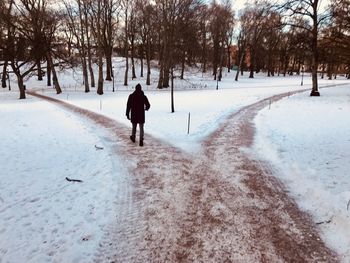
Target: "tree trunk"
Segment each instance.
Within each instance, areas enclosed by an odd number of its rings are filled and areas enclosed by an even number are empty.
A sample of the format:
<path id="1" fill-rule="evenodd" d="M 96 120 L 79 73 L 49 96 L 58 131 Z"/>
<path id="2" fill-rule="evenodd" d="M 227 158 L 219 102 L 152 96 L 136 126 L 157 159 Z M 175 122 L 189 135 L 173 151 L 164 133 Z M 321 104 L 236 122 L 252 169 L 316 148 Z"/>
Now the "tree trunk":
<path id="1" fill-rule="evenodd" d="M 81 0 L 77 0 L 78 4 L 80 24 L 80 44 L 79 53 L 81 57 L 82 63 L 83 76 L 83 80 L 85 88 L 85 91 L 86 93 L 90 91 L 88 77 L 87 65 L 86 56 L 84 29 L 85 28 L 84 26 L 82 14 Z"/>
<path id="2" fill-rule="evenodd" d="M 128 42 L 128 8 L 126 8 L 125 15 L 125 44 L 124 42 L 125 48 L 125 53 L 126 65 L 124 79 L 124 86 L 128 86 L 128 72 L 129 68 L 128 57 L 128 51 L 129 47 Z"/>
<path id="3" fill-rule="evenodd" d="M 98 44 L 98 81 L 97 94 L 102 95 L 103 93 L 103 49 L 101 31 L 101 12 L 102 14 L 101 5 L 101 0 L 98 0 L 98 8 L 97 13 L 98 11 L 97 24 L 97 34 L 98 40 L 97 38 Z"/>
<path id="4" fill-rule="evenodd" d="M 183 50 L 182 54 L 181 69 L 181 74 L 180 79 L 184 79 L 185 62 L 186 53 L 184 49 Z"/>
<path id="5" fill-rule="evenodd" d="M 171 112 L 173 113 L 175 112 L 174 107 L 174 85 L 173 81 L 174 83 L 173 67 L 171 67 Z"/>
<path id="6" fill-rule="evenodd" d="M 132 54 L 131 58 L 132 68 L 132 79 L 136 79 L 135 64 L 134 56 Z"/>
<path id="7" fill-rule="evenodd" d="M 284 62 L 283 67 L 284 65 L 283 72 L 283 76 L 285 77 L 287 73 L 288 63 L 288 57 L 286 57 L 284 58 Z"/>
<path id="8" fill-rule="evenodd" d="M 42 72 L 41 63 L 40 59 L 37 59 L 36 61 L 37 69 L 37 73 L 38 81 L 42 81 L 43 79 Z"/>
<path id="9" fill-rule="evenodd" d="M 243 50 L 242 53 L 240 57 L 239 63 L 236 74 L 235 79 L 235 81 L 238 81 L 238 78 L 240 70 L 242 67 L 244 55 Z"/>
<path id="10" fill-rule="evenodd" d="M 219 68 L 219 72 L 218 81 L 221 81 L 222 77 L 222 69 L 223 63 L 224 49 L 223 44 L 220 49 L 220 53 Z"/>
<path id="11" fill-rule="evenodd" d="M 163 83 L 162 87 L 164 88 L 168 88 L 169 86 L 169 82 L 170 78 L 169 80 L 170 67 L 168 59 L 167 62 L 165 64 L 163 75 Z"/>
<path id="12" fill-rule="evenodd" d="M 254 53 L 255 52 L 251 51 L 250 62 L 250 73 L 249 78 L 254 78 Z"/>
<path id="13" fill-rule="evenodd" d="M 213 67 L 213 70 L 214 80 L 218 79 L 217 78 L 218 64 L 218 62 L 219 64 L 218 59 L 217 57 L 220 52 L 220 50 L 218 46 L 219 45 L 214 43 L 214 47 L 213 51 L 214 51 L 212 63 Z"/>
<path id="14" fill-rule="evenodd" d="M 2 78 L 1 80 L 2 84 L 2 88 L 6 88 L 7 87 L 6 83 L 7 71 L 8 62 L 9 61 L 5 60 L 2 71 Z"/>
<path id="15" fill-rule="evenodd" d="M 26 99 L 26 96 L 24 86 L 23 78 L 20 74 L 16 74 L 17 78 L 18 85 L 20 93 L 20 98 L 18 99 Z"/>
<path id="16" fill-rule="evenodd" d="M 51 63 L 48 61 L 50 61 L 48 56 L 46 57 L 47 65 L 47 74 L 46 72 L 47 78 L 47 86 L 49 86 L 50 88 L 51 84 Z"/>
<path id="17" fill-rule="evenodd" d="M 141 56 L 140 61 L 140 77 L 144 77 L 144 67 L 143 62 L 144 64 L 143 59 Z"/>
<path id="18" fill-rule="evenodd" d="M 328 80 L 332 80 L 332 72 L 333 68 L 332 70 L 333 66 L 333 65 L 330 61 L 328 64 L 327 71 Z"/>
<path id="19" fill-rule="evenodd" d="M 169 76 L 171 65 L 170 66 L 171 61 L 170 59 L 172 55 L 172 51 L 170 47 L 171 40 L 169 35 L 168 37 L 166 37 L 163 53 L 163 75 L 162 88 L 168 88 L 169 86 Z M 169 42 L 169 43 L 167 42 L 168 40 Z"/>
<path id="20" fill-rule="evenodd" d="M 160 66 L 159 72 L 159 76 L 157 88 L 160 89 L 164 88 L 163 87 L 162 85 L 164 76 L 163 63 L 163 61 Z"/>
<path id="21" fill-rule="evenodd" d="M 102 95 L 103 93 L 103 51 L 100 49 L 102 49 L 100 46 L 99 50 L 98 61 L 98 83 L 97 94 Z"/>
<path id="22" fill-rule="evenodd" d="M 312 40 L 312 89 L 310 96 L 320 96 L 320 94 L 318 90 L 318 80 L 317 76 L 318 64 L 318 48 L 317 44 L 318 32 L 317 10 L 318 6 L 318 0 L 315 0 L 312 7 L 313 7 L 313 19 Z"/>
<path id="23" fill-rule="evenodd" d="M 227 55 L 228 61 L 227 65 L 228 69 L 228 73 L 230 73 L 231 67 L 231 57 L 230 48 L 228 44 L 227 54 L 228 56 Z"/>
<path id="24" fill-rule="evenodd" d="M 136 79 L 135 65 L 135 61 L 134 59 L 135 55 L 134 40 L 134 32 L 132 32 L 131 43 L 131 56 L 132 72 L 132 79 Z"/>
<path id="25" fill-rule="evenodd" d="M 202 38 L 202 73 L 205 73 L 207 71 L 206 66 L 207 61 L 206 60 L 206 32 L 205 23 L 203 23 L 202 33 L 203 31 Z"/>
<path id="26" fill-rule="evenodd" d="M 86 93 L 90 92 L 89 83 L 88 77 L 87 66 L 85 55 L 82 58 L 82 65 L 83 75 L 83 79 L 85 90 Z"/>
<path id="27" fill-rule="evenodd" d="M 147 41 L 147 50 L 146 54 L 147 66 L 147 74 L 146 85 L 150 85 L 150 78 L 151 72 L 150 57 L 151 53 L 150 55 L 150 43 L 148 39 Z"/>
<path id="28" fill-rule="evenodd" d="M 323 62 L 322 67 L 321 79 L 324 79 L 325 65 Z"/>
<path id="29" fill-rule="evenodd" d="M 91 33 L 89 27 L 88 21 L 89 21 L 88 17 L 88 13 L 87 8 L 85 2 L 84 5 L 84 15 L 85 19 L 84 23 L 86 35 L 87 49 L 87 57 L 88 55 L 87 65 L 90 76 L 91 87 L 95 87 L 95 81 L 94 72 L 92 67 L 92 63 L 91 44 L 90 36 Z M 88 33 L 90 32 L 90 34 Z"/>
<path id="30" fill-rule="evenodd" d="M 112 55 L 109 49 L 109 48 L 108 46 L 108 50 L 105 55 L 106 61 L 106 80 L 111 81 L 112 79 Z"/>
<path id="31" fill-rule="evenodd" d="M 254 47 L 250 45 L 249 49 L 250 53 L 250 59 L 249 72 L 250 70 L 249 78 L 254 78 L 254 74 L 255 62 L 255 51 Z"/>
<path id="32" fill-rule="evenodd" d="M 272 70 L 272 53 L 271 55 L 272 51 L 270 49 L 268 52 L 268 66 L 267 64 L 268 70 L 268 75 L 266 76 L 271 77 L 273 75 Z"/>
<path id="33" fill-rule="evenodd" d="M 91 37 L 87 36 L 87 47 L 88 63 L 88 68 L 90 75 L 90 77 L 91 87 L 95 87 L 96 85 L 95 86 L 95 81 L 94 72 L 92 66 L 92 58 L 91 49 L 90 38 Z"/>
<path id="34" fill-rule="evenodd" d="M 58 94 L 62 93 L 62 92 L 58 79 L 54 64 L 52 59 L 51 54 L 48 54 L 48 63 L 50 66 L 52 72 L 53 78 L 53 83 L 56 90 L 56 94 Z"/>

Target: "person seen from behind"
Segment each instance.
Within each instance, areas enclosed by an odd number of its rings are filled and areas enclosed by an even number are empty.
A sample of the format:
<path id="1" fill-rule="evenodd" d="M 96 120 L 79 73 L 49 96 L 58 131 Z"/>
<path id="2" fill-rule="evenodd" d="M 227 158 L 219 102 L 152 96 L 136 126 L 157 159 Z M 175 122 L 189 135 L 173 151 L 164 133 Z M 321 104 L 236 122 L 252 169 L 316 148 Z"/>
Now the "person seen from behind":
<path id="1" fill-rule="evenodd" d="M 150 106 L 150 104 L 147 97 L 145 96 L 140 84 L 137 84 L 133 93 L 129 95 L 127 103 L 126 113 L 127 119 L 131 120 L 132 126 L 132 135 L 130 136 L 130 140 L 135 143 L 137 124 L 139 124 L 139 128 L 140 132 L 139 137 L 139 145 L 143 147 L 144 134 L 145 112 L 145 110 L 149 110 Z M 130 111 L 131 113 L 131 119 L 130 116 Z"/>

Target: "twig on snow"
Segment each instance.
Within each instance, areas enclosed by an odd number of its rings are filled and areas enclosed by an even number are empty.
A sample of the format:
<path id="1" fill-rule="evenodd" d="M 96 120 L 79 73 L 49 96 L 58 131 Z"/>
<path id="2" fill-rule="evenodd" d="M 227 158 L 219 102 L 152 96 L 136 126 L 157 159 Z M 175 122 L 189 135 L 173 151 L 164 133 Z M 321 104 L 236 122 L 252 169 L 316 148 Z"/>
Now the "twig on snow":
<path id="1" fill-rule="evenodd" d="M 325 224 L 327 224 L 331 223 L 332 219 L 333 218 L 330 219 L 325 221 L 317 222 L 315 223 L 318 225 L 327 223 Z"/>
<path id="2" fill-rule="evenodd" d="M 105 148 L 95 145 L 96 150 L 101 150 Z"/>
<path id="3" fill-rule="evenodd" d="M 84 182 L 82 180 L 76 179 L 71 179 L 67 177 L 66 176 L 66 180 L 70 182 Z"/>

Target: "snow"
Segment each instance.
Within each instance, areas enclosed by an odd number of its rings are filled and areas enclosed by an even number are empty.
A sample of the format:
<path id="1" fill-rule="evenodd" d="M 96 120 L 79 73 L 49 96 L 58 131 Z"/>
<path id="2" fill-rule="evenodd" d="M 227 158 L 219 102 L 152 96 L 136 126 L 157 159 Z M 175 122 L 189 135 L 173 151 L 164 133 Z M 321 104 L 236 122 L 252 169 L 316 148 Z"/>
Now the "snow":
<path id="1" fill-rule="evenodd" d="M 107 116 L 130 127 L 130 122 L 125 115 L 127 98 L 139 81 L 143 85 L 143 89 L 151 104 L 151 109 L 146 114 L 145 132 L 164 140 L 188 152 L 197 152 L 201 145 L 201 141 L 211 133 L 215 131 L 230 113 L 234 112 L 247 105 L 276 94 L 308 88 L 311 84 L 311 75 L 304 74 L 304 86 L 300 86 L 301 76 L 275 77 L 269 78 L 264 74 L 256 74 L 254 79 L 249 79 L 247 75 L 240 77 L 238 82 L 234 82 L 235 71 L 228 72 L 224 70 L 222 82 L 213 81 L 210 72 L 204 75 L 197 70 L 193 70 L 185 75 L 185 80 L 175 79 L 175 92 L 174 97 L 175 113 L 171 113 L 170 102 L 170 89 L 157 90 L 155 80 L 158 72 L 152 72 L 153 83 L 149 86 L 144 85 L 144 78 L 129 81 L 129 86 L 124 86 L 120 80 L 124 78 L 120 59 L 114 61 L 116 72 L 115 92 L 112 92 L 112 82 L 106 81 L 104 95 L 96 95 L 96 89 L 92 88 L 90 93 L 84 93 L 82 84 L 72 84 L 77 78 L 73 78 L 65 73 L 63 80 L 63 93 L 58 95 L 51 89 L 41 88 L 42 83 L 30 80 L 27 85 L 39 91 L 45 95 L 51 96 Z M 320 86 L 342 83 L 344 79 L 338 80 L 320 80 Z M 190 121 L 189 134 L 188 129 L 189 117 Z M 74 74 L 79 77 L 79 71 Z M 215 89 L 218 84 L 218 90 Z"/>
<path id="2" fill-rule="evenodd" d="M 12 77 L 12 92 L 0 88 L 0 136 L 1 140 L 0 163 L 0 262 L 91 262 L 108 224 L 118 213 L 118 197 L 125 186 L 128 175 L 127 168 L 131 165 L 111 150 L 104 134 L 91 123 L 51 104 L 29 96 L 24 100 L 17 100 L 19 95 Z M 289 187 L 301 191 L 293 194 L 299 199 L 305 199 L 301 204 L 304 209 L 313 210 L 315 197 L 319 208 L 315 221 L 323 221 L 332 218 L 332 224 L 319 225 L 327 238 L 337 239 L 338 252 L 350 247 L 347 235 L 350 229 L 345 203 L 350 198 L 347 177 L 349 150 L 349 124 L 345 121 L 349 113 L 349 95 L 346 88 L 322 89 L 320 98 L 311 98 L 306 94 L 291 97 L 272 106 L 271 110 L 264 109 L 257 119 L 258 133 L 256 148 L 271 161 L 285 166 L 285 160 L 292 160 L 293 166 L 284 170 L 293 172 L 293 176 L 285 174 L 285 181 Z M 64 93 L 56 95 L 53 89 L 45 87 L 45 81 L 39 82 L 32 78 L 26 81 L 27 88 L 107 116 L 131 128 L 130 122 L 125 117 L 126 100 L 135 85 L 140 81 L 151 104 L 151 109 L 146 113 L 145 144 L 147 148 L 147 134 L 160 138 L 188 152 L 195 153 L 200 150 L 202 141 L 222 124 L 227 116 L 247 105 L 276 94 L 303 89 L 310 89 L 311 77 L 304 75 L 304 86 L 300 86 L 301 76 L 276 77 L 270 78 L 258 73 L 253 80 L 244 76 L 237 82 L 233 81 L 235 72 L 225 73 L 222 82 L 213 81 L 210 73 L 202 75 L 198 70 L 193 70 L 185 76 L 186 80 L 175 79 L 175 113 L 170 113 L 170 90 L 156 90 L 157 72 L 152 72 L 152 86 L 146 87 L 144 78 L 129 81 L 127 88 L 123 86 L 122 59 L 115 59 L 114 63 L 115 69 L 115 92 L 112 92 L 112 82 L 105 81 L 105 95 L 99 96 L 93 88 L 90 93 L 84 93 L 81 81 L 81 72 L 60 72 L 60 79 Z M 348 82 L 343 77 L 336 80 L 320 80 L 321 86 Z M 83 183 L 67 182 L 64 177 L 83 180 Z M 344 229 L 332 227 L 335 222 L 342 222 Z M 187 135 L 189 112 L 191 117 L 190 131 Z M 312 122 L 317 115 L 319 126 Z M 221 208 L 217 207 L 211 213 L 218 213 Z M 344 257 L 349 260 L 350 254 L 344 252 Z M 310 109 L 319 114 L 307 114 Z M 327 115 L 321 110 L 327 106 Z M 97 151 L 95 145 L 105 148 Z M 293 124 L 293 120 L 304 124 Z M 320 155 L 314 159 L 315 151 Z M 285 106 L 285 102 L 294 102 Z M 296 127 L 305 127 L 301 131 Z M 298 181 L 292 180 L 298 175 Z M 306 149 L 314 149 L 311 153 Z M 323 157 L 328 157 L 325 163 Z"/>
<path id="3" fill-rule="evenodd" d="M 301 208 L 311 213 L 319 226 L 327 243 L 339 253 L 346 263 L 350 258 L 350 209 L 349 205 L 350 199 L 350 176 L 350 124 L 349 120 L 350 110 L 350 85 L 321 89 L 322 96 L 318 98 L 311 98 L 304 93 L 287 98 L 272 105 L 271 109 L 266 108 L 259 113 L 255 121 L 257 128 L 257 133 L 255 147 L 260 156 L 275 164 L 279 171 L 278 175 L 285 184 Z"/>
<path id="4" fill-rule="evenodd" d="M 109 153 L 104 150 L 96 150 L 94 145 L 104 146 L 104 142 L 92 131 L 92 127 L 68 113 L 46 102 L 31 97 L 24 101 L 16 100 L 18 94 L 11 93 L 0 93 L 0 115 L 1 123 L 0 136 L 1 140 L 0 157 L 0 262 L 88 262 L 96 249 L 105 227 L 115 214 L 112 196 L 118 191 L 118 181 L 123 176 L 114 171 L 123 171 L 122 167 L 115 159 L 113 164 Z M 83 183 L 74 183 L 66 181 L 65 177 L 83 180 Z"/>

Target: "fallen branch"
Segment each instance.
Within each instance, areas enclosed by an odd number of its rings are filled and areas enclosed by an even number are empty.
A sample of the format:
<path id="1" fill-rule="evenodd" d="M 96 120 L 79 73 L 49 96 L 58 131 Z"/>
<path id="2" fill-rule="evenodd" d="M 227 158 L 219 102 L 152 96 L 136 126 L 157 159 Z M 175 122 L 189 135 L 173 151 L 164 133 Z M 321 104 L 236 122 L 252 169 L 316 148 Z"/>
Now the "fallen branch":
<path id="1" fill-rule="evenodd" d="M 330 219 L 326 221 L 316 222 L 317 225 L 323 224 L 328 223 L 326 224 L 331 223 L 332 219 Z"/>
<path id="2" fill-rule="evenodd" d="M 350 202 L 350 198 L 347 204 L 347 212 L 349 210 Z"/>
<path id="3" fill-rule="evenodd" d="M 71 179 L 67 177 L 66 176 L 66 180 L 70 182 L 84 182 L 82 180 L 76 179 Z"/>
<path id="4" fill-rule="evenodd" d="M 101 150 L 105 148 L 102 147 L 98 147 L 100 146 L 95 145 L 96 150 Z"/>

